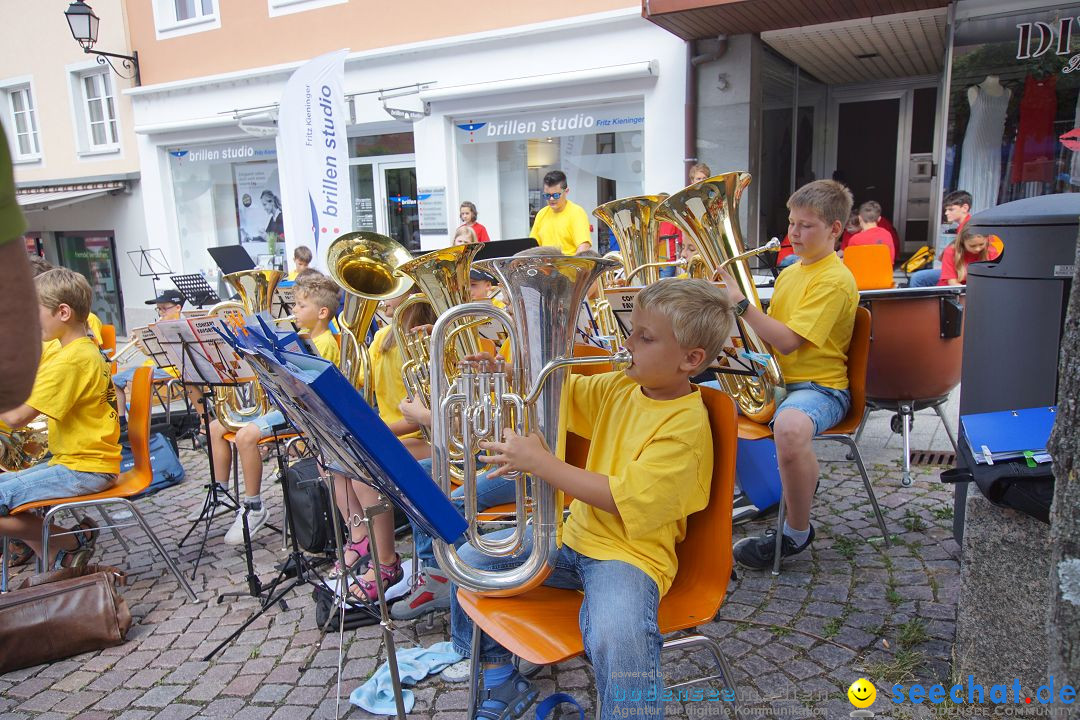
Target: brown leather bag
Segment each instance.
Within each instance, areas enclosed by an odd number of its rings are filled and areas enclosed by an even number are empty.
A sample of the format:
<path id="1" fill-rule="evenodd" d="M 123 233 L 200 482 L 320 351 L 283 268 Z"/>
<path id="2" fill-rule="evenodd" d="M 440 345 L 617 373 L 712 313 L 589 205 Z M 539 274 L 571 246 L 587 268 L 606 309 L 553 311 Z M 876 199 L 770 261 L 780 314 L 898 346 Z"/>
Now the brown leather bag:
<path id="1" fill-rule="evenodd" d="M 65 568 L 32 576 L 11 592 L 0 596 L 0 674 L 19 669 L 121 644 L 132 622 L 129 610 L 116 588 L 126 583 L 124 572 L 109 566 L 89 565 L 82 568 Z"/>

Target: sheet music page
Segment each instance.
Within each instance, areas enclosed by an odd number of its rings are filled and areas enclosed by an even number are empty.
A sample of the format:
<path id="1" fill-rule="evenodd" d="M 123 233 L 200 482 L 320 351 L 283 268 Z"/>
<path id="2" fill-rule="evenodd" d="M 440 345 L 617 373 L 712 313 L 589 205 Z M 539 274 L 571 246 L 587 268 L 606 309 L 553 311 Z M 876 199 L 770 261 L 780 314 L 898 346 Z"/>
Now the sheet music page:
<path id="1" fill-rule="evenodd" d="M 141 350 L 154 361 L 158 368 L 163 369 L 174 366 L 171 360 L 164 350 L 158 338 L 155 334 L 151 326 L 133 329 L 132 334 Z"/>
<path id="2" fill-rule="evenodd" d="M 709 368 L 722 372 L 743 375 L 757 375 L 756 370 L 749 361 L 739 356 L 745 347 L 742 331 L 741 320 L 737 320 L 734 332 L 725 345 L 721 354 Z M 635 296 L 643 288 L 636 287 L 605 289 L 605 295 L 626 338 L 631 334 L 633 328 L 631 317 Z M 719 283 L 713 283 L 720 288 L 724 286 Z"/>
<path id="3" fill-rule="evenodd" d="M 227 377 L 222 375 L 211 358 L 206 352 L 189 320 L 163 321 L 156 323 L 150 327 L 172 365 L 177 368 L 182 369 L 184 382 L 199 384 L 210 382 L 215 384 L 228 381 Z"/>
<path id="4" fill-rule="evenodd" d="M 255 379 L 255 373 L 248 364 L 224 339 L 218 331 L 222 324 L 222 320 L 216 317 L 204 317 L 188 321 L 207 357 L 213 364 L 218 373 L 226 380 L 232 382 L 247 382 Z"/>
<path id="5" fill-rule="evenodd" d="M 270 312 L 273 318 L 279 318 L 286 317 L 291 314 L 294 301 L 294 285 L 279 285 L 275 290 L 272 300 Z"/>

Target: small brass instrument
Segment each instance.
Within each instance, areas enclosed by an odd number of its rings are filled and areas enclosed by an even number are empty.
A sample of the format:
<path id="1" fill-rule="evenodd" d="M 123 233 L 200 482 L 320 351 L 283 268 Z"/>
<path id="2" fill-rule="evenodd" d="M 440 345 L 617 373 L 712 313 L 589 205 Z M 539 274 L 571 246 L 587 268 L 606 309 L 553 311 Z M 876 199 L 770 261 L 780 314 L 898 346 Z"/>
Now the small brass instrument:
<path id="1" fill-rule="evenodd" d="M 693 239 L 712 276 L 723 267 L 727 266 L 739 289 L 749 302 L 760 310 L 761 305 L 746 257 L 766 251 L 763 247 L 746 254 L 738 222 L 738 205 L 742 193 L 752 180 L 748 173 L 733 172 L 715 176 L 690 186 L 664 200 L 656 209 L 657 219 L 672 222 L 685 236 Z M 739 318 L 737 322 L 745 350 L 767 358 L 762 366 L 756 366 L 756 372 L 740 374 L 718 370 L 717 377 L 725 391 L 734 398 L 742 413 L 755 422 L 768 423 L 785 392 L 781 371 L 768 346 L 749 325 Z"/>
<path id="2" fill-rule="evenodd" d="M 605 259 L 565 256 L 532 256 L 489 260 L 476 264 L 498 275 L 510 309 L 509 314 L 486 303 L 467 303 L 448 310 L 438 319 L 431 336 L 429 373 L 431 379 L 433 476 L 447 494 L 451 489 L 451 446 L 460 446 L 470 459 L 481 441 L 500 437 L 508 426 L 520 434 L 539 432 L 551 449 L 559 446 L 559 414 L 570 364 L 611 363 L 624 367 L 630 356 L 624 349 L 613 356 L 578 358 L 572 356 L 578 310 L 597 276 L 617 265 Z M 464 564 L 453 545 L 434 539 L 434 551 L 440 567 L 457 583 L 468 590 L 496 596 L 518 595 L 540 584 L 550 571 L 557 553 L 556 538 L 563 511 L 560 493 L 541 478 L 533 476 L 530 489 L 523 475 L 508 476 L 517 484 L 515 533 L 495 542 L 477 531 L 476 467 L 468 461 L 462 466 L 467 534 L 473 547 L 491 556 L 504 557 L 521 551 L 527 521 L 531 524 L 533 537 L 532 551 L 521 566 L 507 571 L 483 571 Z M 450 331 L 469 316 L 497 321 L 509 333 L 514 359 L 510 374 L 500 362 L 494 371 L 465 364 L 452 379 L 445 371 L 447 354 L 457 354 L 451 347 Z"/>
<path id="3" fill-rule="evenodd" d="M 363 395 L 370 405 L 374 400 L 374 389 L 371 374 L 371 363 L 364 340 L 380 303 L 404 294 L 413 284 L 412 279 L 398 272 L 396 268 L 413 258 L 408 250 L 391 238 L 377 233 L 358 231 L 344 234 L 332 241 L 327 254 L 328 275 L 346 291 L 346 298 L 338 318 L 341 335 L 340 370 L 355 388 L 363 387 Z"/>
<path id="4" fill-rule="evenodd" d="M 0 471 L 13 472 L 26 469 L 41 462 L 48 453 L 48 428 L 45 416 L 40 416 L 23 427 L 14 430 L 0 425 Z"/>
<path id="5" fill-rule="evenodd" d="M 213 306 L 208 312 L 208 316 L 224 318 L 228 314 L 252 315 L 270 310 L 275 290 L 285 273 L 274 270 L 246 270 L 225 275 L 224 279 L 240 295 L 240 301 L 223 301 Z M 223 388 L 214 394 L 214 415 L 226 430 L 235 432 L 259 416 L 268 413 L 271 403 L 256 380 Z"/>

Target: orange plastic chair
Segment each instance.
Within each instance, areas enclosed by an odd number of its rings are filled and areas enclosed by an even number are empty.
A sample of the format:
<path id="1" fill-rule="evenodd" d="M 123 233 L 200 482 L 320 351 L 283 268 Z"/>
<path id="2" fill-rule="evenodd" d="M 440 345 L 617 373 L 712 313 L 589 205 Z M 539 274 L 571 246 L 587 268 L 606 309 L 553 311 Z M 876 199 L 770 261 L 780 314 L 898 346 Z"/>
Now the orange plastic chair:
<path id="1" fill-rule="evenodd" d="M 714 450 L 714 464 L 709 505 L 705 509 L 689 517 L 685 539 L 677 547 L 678 571 L 670 590 L 661 600 L 658 611 L 659 631 L 665 635 L 710 622 L 722 605 L 730 579 L 733 560 L 731 551 L 732 510 L 737 446 L 736 413 L 731 397 L 711 388 L 700 387 L 701 394 L 709 414 Z M 461 606 L 474 622 L 473 657 L 478 653 L 481 629 L 515 655 L 537 664 L 552 664 L 582 655 L 584 651 L 578 620 L 583 595 L 577 591 L 541 586 L 524 594 L 502 598 L 484 597 L 459 588 L 457 596 Z M 710 652 L 721 674 L 677 683 L 674 687 L 720 678 L 734 698 L 738 696 L 730 666 L 716 641 L 704 635 L 694 634 L 666 640 L 662 648 L 701 646 Z M 469 717 L 474 717 L 478 691 L 478 663 L 473 662 Z"/>
<path id="2" fill-rule="evenodd" d="M 814 440 L 829 440 L 839 442 L 847 446 L 858 468 L 887 548 L 891 545 L 883 516 L 856 442 L 855 437 L 866 411 L 866 371 L 870 345 L 871 312 L 863 307 L 858 307 L 848 354 L 847 366 L 851 405 L 847 415 L 835 426 L 816 436 Z M 757 423 L 741 415 L 738 419 L 738 435 L 741 440 L 754 440 L 771 438 L 773 434 L 768 425 Z M 785 512 L 783 491 L 779 503 L 776 534 L 777 544 L 772 574 L 778 575 L 780 566 L 780 549 Z"/>
<path id="3" fill-rule="evenodd" d="M 149 438 L 151 395 L 151 368 L 141 367 L 136 370 L 130 386 L 130 405 L 128 417 L 128 437 L 134 460 L 134 468 L 120 475 L 113 487 L 98 493 L 29 502 L 12 509 L 11 514 L 46 507 L 42 538 L 42 552 L 38 559 L 38 572 L 44 572 L 44 559 L 50 556 L 48 547 L 53 517 L 60 512 L 89 507 L 102 508 L 110 504 L 121 505 L 131 513 L 136 522 L 119 525 L 105 525 L 100 529 L 117 529 L 136 525 L 140 526 L 192 602 L 198 602 L 197 596 L 142 514 L 129 498 L 139 494 L 149 486 L 152 480 L 152 471 L 149 449 Z M 2 584 L 6 591 L 7 567 L 5 554 L 2 572 Z"/>
<path id="4" fill-rule="evenodd" d="M 102 324 L 101 331 L 102 342 L 100 347 L 108 359 L 112 359 L 116 350 L 116 329 L 114 325 L 110 324 Z"/>
<path id="5" fill-rule="evenodd" d="M 888 247 L 880 245 L 863 245 L 849 246 L 844 250 L 843 263 L 847 266 L 854 276 L 859 290 L 886 289 L 894 287 L 892 264 Z"/>

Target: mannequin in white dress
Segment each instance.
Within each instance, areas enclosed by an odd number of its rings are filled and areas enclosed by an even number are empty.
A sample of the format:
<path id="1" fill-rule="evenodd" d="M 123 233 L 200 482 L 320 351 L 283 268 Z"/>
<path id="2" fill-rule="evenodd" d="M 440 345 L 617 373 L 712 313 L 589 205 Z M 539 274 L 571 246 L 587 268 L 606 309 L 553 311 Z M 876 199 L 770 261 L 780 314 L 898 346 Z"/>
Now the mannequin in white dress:
<path id="1" fill-rule="evenodd" d="M 998 76 L 990 75 L 977 85 L 969 87 L 967 94 L 971 110 L 962 145 L 960 170 L 957 188 L 970 192 L 973 197 L 971 213 L 997 205 L 1001 177 L 1002 165 L 1001 152 L 1006 112 L 1011 98 L 1011 90 L 1002 85 Z"/>

